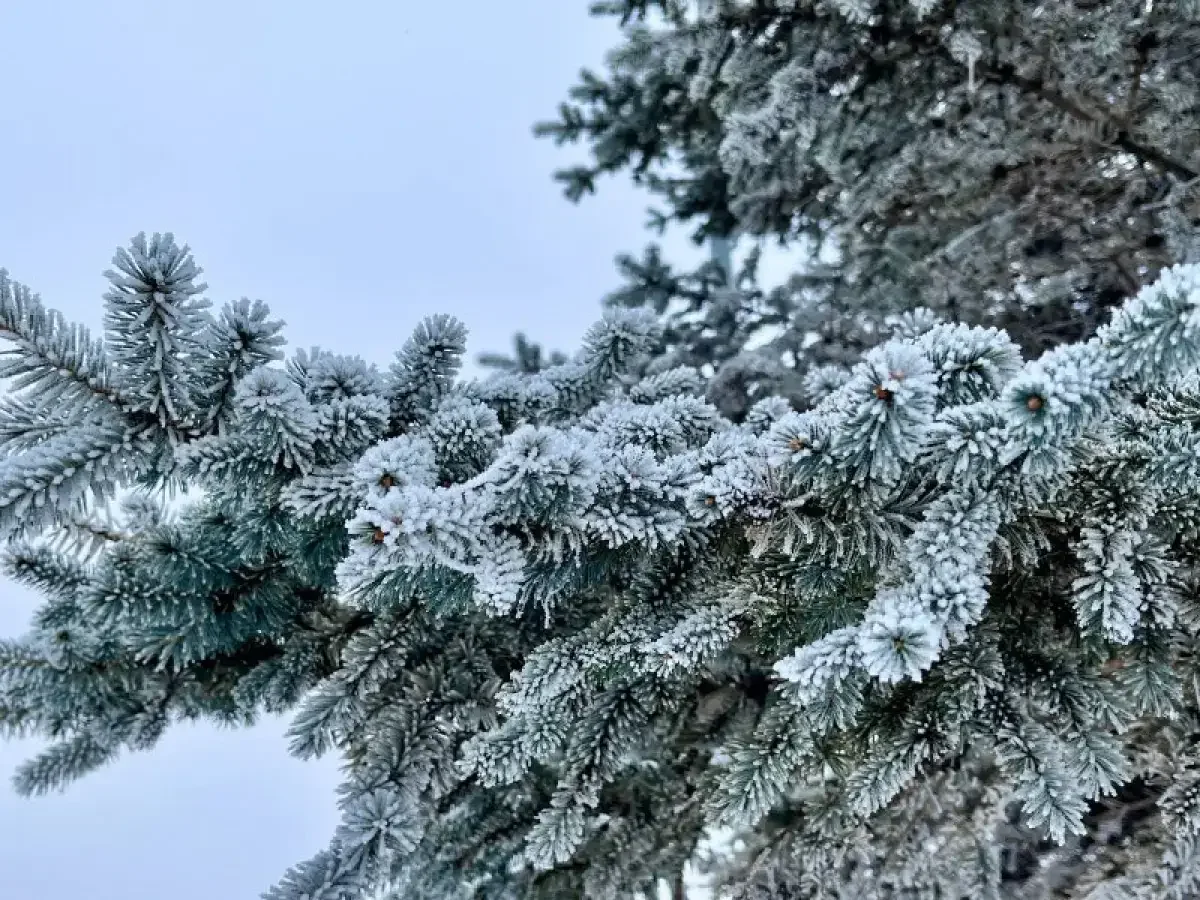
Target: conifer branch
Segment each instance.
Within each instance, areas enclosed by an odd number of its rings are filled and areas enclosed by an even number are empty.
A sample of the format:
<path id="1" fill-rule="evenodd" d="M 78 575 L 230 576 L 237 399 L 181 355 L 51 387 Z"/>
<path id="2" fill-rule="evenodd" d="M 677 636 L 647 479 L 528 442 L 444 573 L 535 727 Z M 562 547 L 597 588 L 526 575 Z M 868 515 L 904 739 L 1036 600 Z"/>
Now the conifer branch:
<path id="1" fill-rule="evenodd" d="M 1144 162 L 1149 163 L 1185 181 L 1200 178 L 1200 169 L 1160 149 L 1138 140 L 1119 119 L 1111 114 L 1090 109 L 1040 78 L 1021 75 L 1013 64 L 1002 64 L 982 71 L 983 76 L 999 83 L 1013 85 L 1080 121 L 1103 126 L 1112 131 L 1110 142 Z"/>

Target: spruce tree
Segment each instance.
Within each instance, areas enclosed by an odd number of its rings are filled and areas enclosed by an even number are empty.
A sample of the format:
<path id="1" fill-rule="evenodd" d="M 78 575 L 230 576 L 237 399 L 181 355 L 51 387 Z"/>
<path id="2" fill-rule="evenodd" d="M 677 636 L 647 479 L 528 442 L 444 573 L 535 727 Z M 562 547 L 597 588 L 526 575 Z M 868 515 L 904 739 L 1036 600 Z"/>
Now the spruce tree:
<path id="1" fill-rule="evenodd" d="M 733 415 L 743 414 L 759 393 L 779 391 L 812 403 L 840 378 L 860 352 L 886 339 L 919 306 L 947 319 L 1003 328 L 1028 355 L 1090 336 L 1122 299 L 1155 280 L 1162 267 L 1200 258 L 1196 235 L 1200 209 L 1200 4 L 1192 0 L 961 3 L 942 0 L 605 0 L 591 4 L 595 14 L 617 18 L 627 27 L 604 72 L 585 71 L 556 118 L 539 126 L 538 133 L 587 148 L 589 160 L 558 173 L 570 198 L 593 192 L 605 174 L 629 172 L 656 197 L 653 223 L 686 223 L 698 238 L 737 235 L 747 247 L 788 245 L 803 263 L 783 284 L 758 284 L 753 260 L 740 272 L 678 271 L 654 247 L 619 262 L 628 283 L 609 302 L 654 309 L 664 318 L 664 349 L 682 363 L 730 370 L 714 383 L 712 399 Z"/>
<path id="2" fill-rule="evenodd" d="M 102 341 L 49 309 L 27 288 L 0 277 L 0 375 L 11 387 L 0 406 L 0 527 L 6 572 L 44 594 L 28 636 L 0 644 L 0 731 L 51 741 L 15 778 L 22 793 L 53 791 L 190 718 L 247 726 L 264 713 L 290 713 L 293 754 L 344 759 L 340 825 L 324 851 L 282 875 L 269 900 L 640 897 L 681 881 L 684 864 L 707 866 L 723 895 L 735 898 L 1187 898 L 1200 892 L 1200 522 L 1200 266 L 1196 254 L 1198 6 L 1190 0 L 1087 4 L 722 0 L 704 12 L 677 0 L 612 0 L 594 6 L 629 26 L 605 77 L 587 74 L 547 134 L 588 143 L 595 158 L 563 176 L 578 197 L 603 173 L 630 170 L 662 199 L 659 221 L 692 221 L 699 237 L 739 234 L 809 246 L 811 261 L 783 286 L 760 286 L 755 264 L 674 272 L 656 250 L 620 261 L 629 281 L 569 359 L 521 340 L 486 379 L 461 379 L 466 328 L 446 316 L 422 322 L 386 371 L 325 349 L 283 355 L 282 326 L 261 302 L 209 307 L 192 254 L 168 235 L 140 237 L 113 259 Z"/>
<path id="3" fill-rule="evenodd" d="M 169 235 L 135 239 L 106 297 L 106 343 L 65 322 L 22 285 L 0 281 L 0 331 L 8 341 L 0 495 L 7 572 L 45 594 L 28 636 L 0 645 L 0 720 L 6 733 L 52 740 L 15 778 L 24 794 L 56 790 L 128 750 L 148 750 L 173 722 L 192 718 L 247 725 L 264 712 L 292 712 L 292 753 L 343 757 L 342 822 L 326 851 L 292 869 L 265 895 L 272 900 L 375 897 L 637 897 L 675 880 L 715 826 L 734 829 L 742 850 L 718 866 L 731 897 L 1192 896 L 1200 826 L 1197 572 L 1200 396 L 1200 266 L 1173 266 L 1129 299 L 1094 336 L 1027 360 L 1003 331 L 937 322 L 870 349 L 826 399 L 801 411 L 771 396 L 734 424 L 703 398 L 700 373 L 654 366 L 660 329 L 647 311 L 608 311 L 569 362 L 459 381 L 466 329 L 446 316 L 422 322 L 387 371 L 321 349 L 282 358 L 280 327 L 262 304 L 232 303 L 215 316 L 199 300 L 198 268 Z M 1130 839 L 1105 813 L 1129 791 L 1147 799 Z M 156 340 L 121 340 L 128 322 L 155 323 Z"/>

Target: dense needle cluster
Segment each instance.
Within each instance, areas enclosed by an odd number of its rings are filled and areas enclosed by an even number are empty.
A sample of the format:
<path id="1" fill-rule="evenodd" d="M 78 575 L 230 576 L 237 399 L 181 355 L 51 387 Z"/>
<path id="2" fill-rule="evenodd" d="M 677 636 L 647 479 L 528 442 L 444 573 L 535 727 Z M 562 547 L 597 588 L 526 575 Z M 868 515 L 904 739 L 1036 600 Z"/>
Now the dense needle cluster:
<path id="1" fill-rule="evenodd" d="M 18 389 L 6 403 L 0 493 L 8 572 L 46 594 L 29 636 L 3 645 L 0 708 L 8 732 L 44 734 L 54 742 L 16 776 L 25 793 L 57 788 L 128 749 L 147 749 L 174 720 L 200 717 L 247 724 L 261 711 L 294 710 L 293 753 L 341 753 L 346 761 L 342 824 L 326 852 L 290 871 L 268 897 L 461 896 L 631 896 L 677 876 L 712 826 L 734 827 L 749 849 L 720 866 L 731 891 L 753 897 L 784 877 L 782 896 L 997 896 L 1009 865 L 1004 827 L 1042 832 L 1069 864 L 1104 799 L 1138 781 L 1163 807 L 1111 885 L 1184 884 L 1200 821 L 1195 782 L 1197 474 L 1200 409 L 1200 268 L 1174 267 L 1128 301 L 1095 337 L 1027 361 L 1003 332 L 941 322 L 874 347 L 823 400 L 801 411 L 768 397 L 737 425 L 700 397 L 697 372 L 648 372 L 659 328 L 646 312 L 609 312 L 571 361 L 464 382 L 455 379 L 466 340 L 461 324 L 441 316 L 422 323 L 387 372 L 327 351 L 299 352 L 281 365 L 279 326 L 261 305 L 233 304 L 214 317 L 195 301 L 197 268 L 168 235 L 123 251 L 138 275 L 110 274 L 109 329 L 135 297 L 146 305 L 144 357 L 109 349 L 7 280 L 0 291 L 0 325 L 11 342 L 3 372 Z M 156 346 L 189 347 L 162 366 Z M 170 504 L 159 490 L 190 489 Z"/>

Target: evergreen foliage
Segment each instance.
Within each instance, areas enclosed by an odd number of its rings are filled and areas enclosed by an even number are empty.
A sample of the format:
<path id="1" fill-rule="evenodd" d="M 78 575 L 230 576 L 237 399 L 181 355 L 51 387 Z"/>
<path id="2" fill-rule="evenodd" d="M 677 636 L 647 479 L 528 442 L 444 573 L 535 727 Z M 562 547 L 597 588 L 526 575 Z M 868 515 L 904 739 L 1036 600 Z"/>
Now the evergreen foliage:
<path id="1" fill-rule="evenodd" d="M 290 713 L 293 754 L 342 758 L 341 823 L 324 851 L 284 873 L 268 900 L 631 898 L 647 896 L 698 863 L 733 900 L 1186 899 L 1200 890 L 1200 245 L 1199 241 L 1200 6 L 1193 1 L 964 4 L 935 0 L 723 0 L 602 0 L 593 9 L 627 24 L 604 76 L 587 72 L 544 135 L 589 145 L 592 161 L 562 174 L 569 197 L 590 192 L 601 174 L 628 170 L 662 200 L 656 222 L 693 222 L 698 237 L 743 235 L 804 248 L 805 267 L 773 289 L 759 283 L 757 249 L 734 271 L 720 260 L 679 273 L 654 249 L 618 260 L 627 281 L 571 358 L 519 338 L 484 379 L 460 378 L 467 331 L 446 315 L 421 322 L 387 370 L 319 348 L 283 354 L 282 326 L 262 303 L 243 300 L 211 313 L 192 255 L 169 235 L 139 236 L 113 259 L 101 341 L 1 274 L 0 530 L 6 572 L 45 597 L 25 638 L 0 643 L 0 733 L 50 740 L 15 776 L 22 793 L 54 791 L 191 718 L 247 726 L 263 713 Z"/>
<path id="2" fill-rule="evenodd" d="M 0 468 L 6 572 L 46 597 L 27 636 L 0 646 L 0 721 L 5 733 L 51 739 L 15 776 L 22 793 L 56 790 L 126 751 L 149 749 L 173 722 L 194 718 L 247 725 L 263 712 L 292 712 L 292 753 L 343 757 L 342 822 L 326 851 L 292 869 L 265 895 L 273 900 L 373 897 L 635 897 L 675 880 L 715 826 L 732 829 L 742 843 L 715 871 L 729 897 L 857 897 L 1188 896 L 1195 876 L 1200 714 L 1196 429 L 1200 424 L 1200 265 L 1173 266 L 1128 300 L 1093 337 L 1028 359 L 1003 331 L 936 323 L 873 347 L 822 400 L 801 409 L 767 397 L 736 424 L 703 398 L 700 374 L 658 366 L 661 329 L 651 312 L 610 309 L 569 361 L 459 381 L 465 328 L 444 315 L 420 324 L 388 371 L 316 348 L 282 360 L 280 327 L 261 304 L 237 303 L 215 318 L 198 301 L 191 255 L 163 236 L 132 243 L 146 289 L 109 291 L 107 330 L 152 322 L 174 296 L 154 339 L 96 341 L 6 279 L 1 307 L 14 391 L 5 406 L 6 455 Z M 1131 795 L 1144 801 L 1136 827 L 1127 818 Z M 190 491 L 168 504 L 163 488 Z"/>
<path id="3" fill-rule="evenodd" d="M 962 3 L 945 0 L 605 0 L 591 4 L 595 14 L 625 22 L 624 38 L 602 72 L 585 71 L 555 118 L 537 129 L 558 142 L 583 143 L 591 158 L 558 174 L 570 198 L 594 192 L 603 175 L 627 171 L 657 197 L 652 224 L 688 223 L 698 238 L 733 235 L 756 247 L 791 246 L 800 264 L 783 284 L 762 284 L 754 256 L 735 272 L 676 271 L 655 247 L 618 261 L 627 284 L 610 302 L 654 309 L 664 317 L 664 347 L 681 364 L 728 369 L 711 383 L 712 398 L 728 415 L 743 415 L 760 395 L 779 392 L 813 402 L 803 378 L 819 366 L 851 366 L 861 352 L 886 339 L 917 303 L 950 320 L 1002 328 L 1030 355 L 1090 336 L 1124 298 L 1153 281 L 1164 266 L 1200 259 L 1196 237 L 1200 216 L 1200 5 L 1193 0 Z"/>

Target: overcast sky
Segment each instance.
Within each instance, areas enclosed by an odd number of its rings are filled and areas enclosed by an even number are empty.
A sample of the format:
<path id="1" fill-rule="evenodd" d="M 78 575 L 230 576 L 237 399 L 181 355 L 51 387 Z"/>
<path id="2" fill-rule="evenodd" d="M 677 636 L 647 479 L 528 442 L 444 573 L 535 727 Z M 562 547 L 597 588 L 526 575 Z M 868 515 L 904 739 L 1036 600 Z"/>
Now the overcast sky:
<path id="1" fill-rule="evenodd" d="M 242 296 L 265 299 L 286 322 L 291 347 L 318 344 L 385 364 L 424 314 L 449 311 L 468 323 L 473 352 L 506 347 L 515 328 L 558 348 L 574 349 L 614 279 L 613 254 L 642 246 L 645 200 L 621 179 L 578 207 L 565 202 L 549 175 L 572 156 L 530 136 L 531 123 L 551 115 L 582 64 L 596 64 L 615 37 L 610 25 L 588 20 L 585 0 L 308 2 L 304 0 L 209 0 L 191 3 L 43 0 L 0 4 L 0 264 L 73 319 L 99 327 L 103 278 L 114 249 L 139 231 L 170 230 L 192 247 L 217 304 Z M 0 782 L 0 894 L 7 900 L 233 900 L 258 896 L 291 864 L 319 850 L 333 831 L 336 761 L 303 764 L 288 757 L 279 722 L 240 732 L 177 726 L 152 753 L 126 758 L 55 797 L 22 801 Z M 0 583 L 0 637 L 23 631 L 34 599 L 19 588 Z M 7 774 L 34 746 L 0 744 L 0 768 Z"/>

